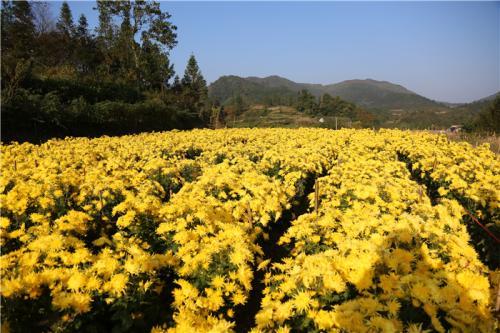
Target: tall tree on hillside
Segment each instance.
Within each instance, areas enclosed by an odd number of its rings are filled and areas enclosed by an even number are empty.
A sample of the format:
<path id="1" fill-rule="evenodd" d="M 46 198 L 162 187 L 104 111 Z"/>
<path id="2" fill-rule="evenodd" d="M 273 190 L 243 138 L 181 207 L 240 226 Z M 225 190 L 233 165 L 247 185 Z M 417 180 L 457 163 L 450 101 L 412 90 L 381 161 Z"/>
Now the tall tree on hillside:
<path id="1" fill-rule="evenodd" d="M 182 89 L 181 81 L 178 75 L 175 75 L 173 82 L 171 86 L 171 89 L 176 93 L 180 93 Z"/>
<path id="2" fill-rule="evenodd" d="M 308 91 L 309 90 L 303 89 L 298 94 L 296 106 L 297 110 L 301 112 L 311 113 L 315 113 L 317 106 L 315 97 Z"/>
<path id="3" fill-rule="evenodd" d="M 35 33 L 34 16 L 31 8 L 31 4 L 27 1 L 14 1 L 6 10 L 6 20 L 7 25 L 5 28 L 5 33 L 6 45 L 2 45 L 2 48 L 7 47 L 10 54 L 17 59 L 27 59 L 33 56 L 35 45 L 34 41 L 35 39 Z"/>
<path id="4" fill-rule="evenodd" d="M 78 23 L 75 29 L 75 41 L 76 47 L 75 54 L 77 55 L 75 58 L 75 64 L 77 72 L 84 75 L 90 74 L 94 68 L 98 66 L 100 59 L 101 53 L 97 46 L 96 42 L 92 35 L 89 32 L 87 19 L 85 15 L 81 14 L 79 18 Z"/>
<path id="5" fill-rule="evenodd" d="M 60 12 L 58 20 L 56 24 L 56 27 L 60 33 L 62 33 L 65 37 L 69 39 L 72 38 L 75 32 L 75 27 L 74 25 L 72 13 L 70 8 L 67 2 L 65 1 L 64 1 L 61 6 Z"/>
<path id="6" fill-rule="evenodd" d="M 31 2 L 34 19 L 35 29 L 38 36 L 45 35 L 43 34 L 48 34 L 55 30 L 56 25 L 52 16 L 49 4 L 47 2 L 37 1 L 37 2 Z"/>
<path id="7" fill-rule="evenodd" d="M 165 78 L 161 81 L 168 80 L 173 75 L 168 59 L 168 53 L 176 44 L 176 26 L 169 21 L 171 15 L 167 12 L 162 11 L 158 2 L 134 1 L 122 1 L 118 2 L 98 1 L 97 6 L 99 13 L 99 25 L 97 30 L 100 43 L 104 45 L 107 51 L 107 65 L 106 72 L 117 77 L 125 75 L 128 81 L 142 84 L 147 88 L 158 84 L 158 79 L 150 73 L 160 72 Z M 143 72 L 140 66 L 145 63 L 149 66 L 149 70 Z"/>
<path id="8" fill-rule="evenodd" d="M 97 35 L 103 48 L 110 48 L 114 33 L 114 25 L 112 21 L 112 14 L 111 9 L 108 4 L 108 1 L 102 0 L 96 0 L 97 7 L 92 8 L 98 11 L 99 14 L 98 19 L 98 25 L 96 29 Z"/>
<path id="9" fill-rule="evenodd" d="M 111 52 L 115 38 L 115 27 L 112 20 L 112 13 L 108 1 L 102 0 L 96 0 L 97 6 L 93 8 L 99 12 L 98 20 L 98 25 L 96 29 L 97 34 L 96 39 L 98 49 L 102 51 L 102 60 L 97 69 L 99 77 L 106 79 L 111 79 L 112 73 L 113 57 Z"/>
<path id="10" fill-rule="evenodd" d="M 15 94 L 18 88 L 26 77 L 30 76 L 32 69 L 32 65 L 36 47 L 35 38 L 35 26 L 33 21 L 34 17 L 31 8 L 31 4 L 27 1 L 16 1 L 12 3 L 8 1 L 3 1 L 1 14 L 2 52 L 1 62 L 2 68 L 1 74 L 2 80 L 2 104 L 7 103 Z"/>
<path id="11" fill-rule="evenodd" d="M 138 82 L 139 78 L 139 74 L 138 70 L 139 66 L 138 59 L 136 52 L 138 45 L 134 38 L 133 29 L 131 25 L 131 15 L 130 11 L 132 5 L 128 2 L 120 2 L 115 4 L 117 8 L 115 8 L 111 11 L 116 11 L 120 15 L 122 20 L 117 32 L 114 50 L 114 57 L 117 64 L 117 75 L 126 82 Z"/>
<path id="12" fill-rule="evenodd" d="M 0 27 L 1 31 L 1 42 L 3 50 L 12 48 L 12 40 L 9 34 L 12 28 L 11 28 L 15 19 L 11 2 L 6 0 L 2 0 L 1 7 L 1 23 Z"/>
<path id="13" fill-rule="evenodd" d="M 484 108 L 478 116 L 476 121 L 475 126 L 481 130 L 492 131 L 496 132 L 496 133 L 500 132 L 500 96 L 497 96 L 488 106 Z"/>
<path id="14" fill-rule="evenodd" d="M 185 71 L 184 76 L 182 79 L 182 83 L 184 94 L 184 98 L 187 105 L 190 110 L 197 113 L 201 118 L 205 117 L 208 95 L 208 91 L 206 82 L 199 68 L 198 64 L 194 55 L 192 54 L 189 59 Z"/>
<path id="15" fill-rule="evenodd" d="M 68 48 L 62 41 L 62 35 L 60 31 L 57 27 L 57 23 L 56 18 L 53 17 L 49 4 L 46 2 L 36 1 L 38 2 L 31 2 L 34 19 L 36 34 L 36 61 L 35 72 L 44 76 L 49 72 L 52 73 L 54 68 L 55 68 L 66 62 L 66 59 L 68 55 Z"/>
<path id="16" fill-rule="evenodd" d="M 344 117 L 355 118 L 357 114 L 356 110 L 357 108 L 355 104 L 349 102 L 342 99 L 338 96 L 333 97 L 329 94 L 325 93 L 321 98 L 319 105 L 318 112 L 319 114 L 329 116 L 335 116 Z"/>
<path id="17" fill-rule="evenodd" d="M 319 105 L 319 110 L 321 114 L 327 114 L 331 112 L 330 108 L 331 108 L 333 102 L 333 98 L 330 94 L 326 93 L 321 96 L 321 97 Z"/>
<path id="18" fill-rule="evenodd" d="M 140 60 L 140 67 L 139 71 L 143 88 L 150 89 L 158 89 L 162 91 L 168 86 L 168 82 L 175 73 L 174 71 L 173 64 L 171 64 L 167 55 L 163 53 L 158 45 L 144 40 L 142 47 L 143 51 Z"/>
<path id="19" fill-rule="evenodd" d="M 88 38 L 90 37 L 88 29 L 88 22 L 86 16 L 83 14 L 81 14 L 78 21 L 78 24 L 75 30 L 75 36 L 78 38 Z"/>
<path id="20" fill-rule="evenodd" d="M 65 0 L 61 5 L 59 17 L 56 24 L 56 28 L 59 34 L 60 43 L 59 50 L 61 50 L 61 54 L 59 54 L 61 66 L 65 64 L 69 66 L 61 67 L 62 71 L 60 74 L 62 74 L 67 72 L 71 73 L 73 71 L 73 67 L 75 60 L 75 56 L 78 57 L 78 54 L 75 54 L 75 47 L 76 47 L 74 38 L 75 34 L 75 28 L 72 13 L 68 4 Z"/>

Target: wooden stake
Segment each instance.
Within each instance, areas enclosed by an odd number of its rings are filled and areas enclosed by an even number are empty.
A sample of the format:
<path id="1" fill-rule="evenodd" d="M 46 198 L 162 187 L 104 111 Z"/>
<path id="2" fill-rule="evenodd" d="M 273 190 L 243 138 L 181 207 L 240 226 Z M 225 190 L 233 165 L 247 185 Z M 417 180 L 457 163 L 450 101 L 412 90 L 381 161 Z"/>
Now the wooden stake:
<path id="1" fill-rule="evenodd" d="M 248 221 L 251 225 L 253 222 L 253 217 L 250 205 L 251 204 L 247 203 L 247 214 L 248 212 L 247 217 Z"/>
<path id="2" fill-rule="evenodd" d="M 318 216 L 319 200 L 319 183 L 318 179 L 316 179 L 315 184 L 315 209 L 316 217 Z"/>
<path id="3" fill-rule="evenodd" d="M 495 311 L 498 312 L 500 311 L 500 282 L 497 289 L 497 295 Z"/>

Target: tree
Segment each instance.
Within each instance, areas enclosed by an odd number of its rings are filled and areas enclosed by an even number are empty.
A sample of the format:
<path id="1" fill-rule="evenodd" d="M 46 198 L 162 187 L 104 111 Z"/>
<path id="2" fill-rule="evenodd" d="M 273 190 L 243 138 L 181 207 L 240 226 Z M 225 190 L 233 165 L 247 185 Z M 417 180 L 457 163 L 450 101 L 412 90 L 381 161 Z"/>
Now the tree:
<path id="1" fill-rule="evenodd" d="M 35 29 L 38 36 L 50 33 L 56 29 L 56 25 L 52 16 L 50 8 L 48 2 L 31 2 L 34 19 Z"/>
<path id="2" fill-rule="evenodd" d="M 98 48 L 95 40 L 89 32 L 87 19 L 85 15 L 81 14 L 79 18 L 78 23 L 75 29 L 75 38 L 76 50 L 74 59 L 76 70 L 80 75 L 87 75 L 92 73 L 94 68 L 98 67 L 102 53 Z"/>
<path id="3" fill-rule="evenodd" d="M 59 64 L 60 66 L 57 71 L 57 76 L 72 76 L 75 69 L 76 58 L 80 56 L 76 52 L 77 44 L 75 40 L 75 27 L 71 10 L 67 2 L 65 0 L 61 5 L 59 17 L 56 24 L 56 29 L 58 33 L 59 45 L 60 52 L 59 57 Z"/>
<path id="4" fill-rule="evenodd" d="M 188 60 L 182 81 L 182 85 L 193 87 L 197 90 L 199 89 L 201 90 L 206 89 L 206 82 L 203 77 L 198 65 L 197 61 L 194 55 L 192 53 Z"/>
<path id="5" fill-rule="evenodd" d="M 318 113 L 322 115 L 329 116 L 333 116 L 355 118 L 356 116 L 356 105 L 341 99 L 339 96 L 333 97 L 327 93 L 322 96 L 320 101 Z"/>
<path id="6" fill-rule="evenodd" d="M 233 103 L 235 108 L 235 116 L 237 116 L 241 115 L 245 107 L 243 99 L 239 93 L 235 98 Z"/>
<path id="7" fill-rule="evenodd" d="M 56 27 L 60 33 L 64 34 L 63 35 L 66 39 L 70 39 L 74 36 L 75 32 L 75 28 L 74 24 L 71 10 L 67 2 L 65 1 L 64 1 L 61 6 L 59 17 L 59 18 L 56 24 Z"/>
<path id="8" fill-rule="evenodd" d="M 172 76 L 172 69 L 168 60 L 168 53 L 177 43 L 175 30 L 178 28 L 169 21 L 171 15 L 167 12 L 162 11 L 158 2 L 134 1 L 97 1 L 97 9 L 99 13 L 99 25 L 97 30 L 100 47 L 106 50 L 105 54 L 104 71 L 114 79 L 119 79 L 123 78 L 128 82 L 137 84 L 137 81 L 146 88 L 153 86 L 160 86 Z M 141 67 L 144 63 L 148 65 L 148 70 L 142 72 Z M 162 79 L 158 81 L 158 75 L 164 75 Z"/>
<path id="9" fill-rule="evenodd" d="M 1 6 L 2 6 L 1 11 L 1 40 L 3 55 L 5 55 L 5 50 L 9 50 L 12 46 L 13 42 L 9 34 L 12 29 L 12 26 L 15 19 L 13 11 L 12 3 L 9 1 L 3 0 Z"/>
<path id="10" fill-rule="evenodd" d="M 6 45 L 2 45 L 2 48 L 6 47 L 12 56 L 17 59 L 27 59 L 33 56 L 34 52 L 35 29 L 34 20 L 34 16 L 32 12 L 30 3 L 27 1 L 14 1 L 11 6 L 6 8 L 6 13 L 5 22 L 1 22 L 8 24 L 5 28 L 5 38 Z"/>
<path id="11" fill-rule="evenodd" d="M 199 116 L 203 118 L 204 116 L 207 99 L 208 99 L 208 90 L 206 82 L 198 66 L 195 56 L 192 54 L 189 59 L 187 64 L 182 82 L 184 98 L 186 105 L 191 111 L 196 112 Z"/>
<path id="12" fill-rule="evenodd" d="M 26 1 L 17 1 L 12 3 L 8 1 L 2 1 L 1 23 L 2 25 L 1 30 L 2 54 L 1 61 L 2 69 L 1 73 L 2 81 L 2 103 L 14 96 L 18 88 L 26 78 L 30 76 L 32 71 L 32 65 L 36 47 L 35 40 L 35 26 L 33 22 L 33 15 L 30 3 Z"/>
<path id="13" fill-rule="evenodd" d="M 298 93 L 298 96 L 296 106 L 297 110 L 301 112 L 311 113 L 315 113 L 317 106 L 315 97 L 308 91 L 308 90 L 304 89 Z"/>
<path id="14" fill-rule="evenodd" d="M 475 127 L 481 130 L 492 131 L 496 132 L 496 133 L 500 132 L 500 94 L 486 107 L 483 110 L 479 115 L 475 123 Z"/>
<path id="15" fill-rule="evenodd" d="M 330 113 L 331 113 L 332 109 L 333 99 L 331 95 L 327 93 L 326 93 L 324 94 L 323 94 L 320 100 L 319 109 L 319 113 L 322 115 L 326 115 Z"/>
<path id="16" fill-rule="evenodd" d="M 81 14 L 79 18 L 77 28 L 76 26 L 75 34 L 77 38 L 83 38 L 87 39 L 90 37 L 88 29 L 88 24 L 86 16 L 83 14 Z"/>
<path id="17" fill-rule="evenodd" d="M 168 82 L 174 74 L 173 64 L 171 64 L 166 54 L 162 52 L 158 45 L 145 41 L 143 44 L 143 52 L 140 61 L 140 69 L 139 71 L 142 82 L 142 86 L 147 89 L 159 89 L 163 91 L 168 85 Z"/>
<path id="18" fill-rule="evenodd" d="M 202 120 L 208 124 L 207 86 L 194 57 L 190 60 L 182 81 L 177 75 L 172 86 L 168 85 L 175 73 L 169 58 L 169 52 L 177 43 L 176 28 L 170 21 L 170 14 L 161 10 L 158 2 L 144 1 L 97 1 L 99 24 L 94 35 L 89 28 L 89 23 L 84 14 L 74 20 L 68 1 L 61 4 L 59 14 L 56 19 L 52 19 L 48 4 L 44 2 L 3 0 L 1 14 L 1 35 L 2 53 L 1 62 L 2 132 L 6 140 L 36 140 L 68 135 L 90 135 L 130 133 L 139 131 L 190 127 L 203 125 Z M 219 120 L 224 119 L 221 111 Z"/>
<path id="19" fill-rule="evenodd" d="M 106 49 L 110 48 L 114 35 L 114 26 L 112 22 L 112 17 L 111 9 L 108 5 L 108 1 L 101 0 L 97 0 L 97 7 L 92 8 L 99 11 L 98 21 L 99 23 L 96 29 L 98 39 L 102 45 L 99 46 Z"/>

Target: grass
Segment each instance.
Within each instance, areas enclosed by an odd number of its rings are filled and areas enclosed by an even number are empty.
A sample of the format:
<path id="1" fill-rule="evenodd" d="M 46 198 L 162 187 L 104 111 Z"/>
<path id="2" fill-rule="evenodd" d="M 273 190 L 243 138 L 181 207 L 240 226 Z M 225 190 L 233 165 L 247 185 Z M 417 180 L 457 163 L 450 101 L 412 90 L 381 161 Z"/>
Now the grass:
<path id="1" fill-rule="evenodd" d="M 470 133 L 466 132 L 452 133 L 446 132 L 447 137 L 451 140 L 456 141 L 464 141 L 469 143 L 474 146 L 483 145 L 481 144 L 487 143 L 490 145 L 490 149 L 497 154 L 500 154 L 500 137 L 495 133 Z"/>
<path id="2" fill-rule="evenodd" d="M 335 117 L 330 117 L 312 116 L 298 111 L 294 108 L 289 106 L 278 106 L 268 107 L 261 105 L 255 105 L 235 119 L 230 116 L 226 121 L 227 127 L 245 127 L 249 128 L 258 127 L 280 127 L 287 128 L 310 127 L 335 128 Z M 345 127 L 355 127 L 359 125 L 357 123 L 353 123 L 347 118 L 337 117 L 337 124 L 338 128 Z M 323 123 L 320 122 L 320 118 L 323 118 Z"/>

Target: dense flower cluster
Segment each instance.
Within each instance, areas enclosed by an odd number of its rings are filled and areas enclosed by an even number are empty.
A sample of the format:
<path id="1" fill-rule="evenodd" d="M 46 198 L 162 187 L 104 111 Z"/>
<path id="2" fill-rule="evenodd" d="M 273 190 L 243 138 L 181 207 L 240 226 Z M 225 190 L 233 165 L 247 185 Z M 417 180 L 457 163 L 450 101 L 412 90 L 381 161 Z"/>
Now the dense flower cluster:
<path id="1" fill-rule="evenodd" d="M 368 331 L 472 330 L 486 332 L 493 330 L 489 276 L 499 276 L 480 262 L 462 220 L 464 203 L 446 191 L 475 202 L 479 217 L 498 218 L 500 187 L 499 159 L 483 147 L 475 149 L 466 144 L 449 143 L 436 135 L 397 131 L 299 129 L 237 129 L 143 134 L 114 138 L 52 140 L 42 145 L 22 144 L 2 145 L 2 174 L 0 178 L 1 218 L 0 222 L 2 319 L 15 331 L 31 329 L 59 331 L 94 330 L 174 332 L 233 331 L 238 311 L 245 308 L 253 289 L 256 269 L 266 269 L 264 294 L 254 331 L 316 330 L 361 332 Z M 310 211 L 295 218 L 279 242 L 290 250 L 287 258 L 273 263 L 272 253 L 264 253 L 261 246 L 283 215 L 309 195 Z M 419 169 L 421 177 L 439 182 L 440 202 L 428 197 L 427 184 L 414 182 L 411 171 Z M 318 199 L 305 184 L 316 178 L 319 191 Z"/>
<path id="2" fill-rule="evenodd" d="M 478 259 L 475 251 L 468 243 L 469 237 L 460 219 L 463 213 L 461 206 L 456 201 L 444 200 L 434 207 L 420 186 L 410 179 L 410 175 L 404 164 L 399 162 L 384 137 L 364 136 L 358 134 L 349 146 L 339 154 L 337 165 L 332 168 L 327 176 L 319 180 L 321 192 L 319 211 L 300 216 L 279 242 L 291 245 L 291 256 L 274 265 L 266 275 L 266 287 L 261 310 L 257 315 L 255 332 L 266 331 L 315 330 L 365 332 L 417 332 L 427 329 L 443 332 L 447 330 L 489 332 L 493 331 L 494 323 L 488 308 L 490 304 L 488 270 Z"/>
<path id="3" fill-rule="evenodd" d="M 488 144 L 475 148 L 466 143 L 448 142 L 446 137 L 421 134 L 421 135 L 408 136 L 402 140 L 398 140 L 394 142 L 401 160 L 406 161 L 414 176 L 424 183 L 428 191 L 433 198 L 448 198 L 457 200 L 465 208 L 466 216 L 465 220 L 473 243 L 477 244 L 476 249 L 484 261 L 491 267 L 500 267 L 500 252 L 498 248 L 498 243 L 491 238 L 484 238 L 484 230 L 473 219 L 478 218 L 495 234 L 500 235 L 500 172 L 500 159 L 489 149 Z"/>

